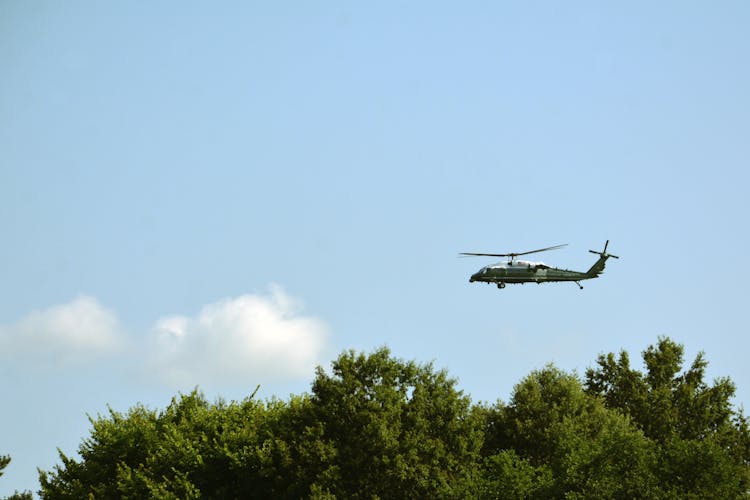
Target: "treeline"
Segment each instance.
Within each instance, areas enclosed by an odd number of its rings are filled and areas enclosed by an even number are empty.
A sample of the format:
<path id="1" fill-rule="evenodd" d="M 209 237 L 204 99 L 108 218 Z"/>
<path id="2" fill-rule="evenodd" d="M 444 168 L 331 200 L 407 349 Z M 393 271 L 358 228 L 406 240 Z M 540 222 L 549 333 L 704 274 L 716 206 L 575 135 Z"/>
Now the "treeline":
<path id="1" fill-rule="evenodd" d="M 167 408 L 158 411 L 139 405 L 122 414 L 115 411 L 91 420 L 91 434 L 80 445 L 78 460 L 60 453 L 61 463 L 50 471 L 39 471 L 42 498 L 469 498 L 726 498 L 747 498 L 750 485 L 750 434 L 745 416 L 730 405 L 735 388 L 728 377 L 705 383 L 706 360 L 700 353 L 688 368 L 683 370 L 683 347 L 665 337 L 643 351 L 644 372 L 632 368 L 627 353 L 601 355 L 582 378 L 549 365 L 528 375 L 516 385 L 508 403 L 473 404 L 447 373 L 432 366 L 394 358 L 386 347 L 369 354 L 344 352 L 333 362 L 330 374 L 319 367 L 310 393 L 281 400 L 260 401 L 251 396 L 240 402 L 209 402 L 199 391 L 175 397 Z"/>

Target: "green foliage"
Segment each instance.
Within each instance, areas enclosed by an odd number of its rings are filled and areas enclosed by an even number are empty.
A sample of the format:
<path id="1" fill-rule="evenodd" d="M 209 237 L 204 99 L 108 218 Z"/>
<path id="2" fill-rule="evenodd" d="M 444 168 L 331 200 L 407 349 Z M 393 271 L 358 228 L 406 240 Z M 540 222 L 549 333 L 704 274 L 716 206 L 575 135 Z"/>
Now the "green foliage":
<path id="1" fill-rule="evenodd" d="M 239 403 L 223 403 L 209 404 L 201 394 L 196 391 L 174 399 L 164 411 L 159 413 L 140 406 L 133 407 L 125 416 L 112 410 L 108 416 L 92 419 L 92 435 L 80 446 L 81 463 L 60 454 L 63 466 L 57 466 L 52 473 L 41 472 L 42 493 L 55 498 L 84 498 L 91 494 L 98 498 L 183 498 L 249 496 L 274 496 L 284 484 L 275 474 L 291 461 L 289 448 L 288 423 L 294 421 L 296 408 L 307 403 L 305 398 L 294 398 L 288 404 L 275 401 L 264 404 L 250 398 Z"/>
<path id="2" fill-rule="evenodd" d="M 586 394 L 577 378 L 548 365 L 545 369 L 533 372 L 515 387 L 513 395 L 508 405 L 498 404 L 488 416 L 488 433 L 484 452 L 491 458 L 485 461 L 485 478 L 491 478 L 491 484 L 484 485 L 485 497 L 496 498 L 630 498 L 653 488 L 654 479 L 649 469 L 653 464 L 653 450 L 645 436 L 633 426 L 628 418 L 606 408 L 601 401 Z"/>
<path id="3" fill-rule="evenodd" d="M 718 431 L 732 416 L 730 401 L 735 391 L 733 383 L 727 378 L 717 379 L 712 387 L 703 381 L 707 364 L 702 353 L 698 354 L 689 370 L 681 374 L 684 347 L 666 338 L 660 338 L 657 346 L 651 346 L 642 354 L 647 370 L 645 374 L 630 368 L 627 353 L 622 352 L 617 360 L 613 354 L 601 355 L 597 358 L 598 369 L 587 369 L 586 380 L 587 392 L 603 397 L 608 407 L 619 409 L 633 418 L 649 437 L 663 443 L 675 437 L 683 439 L 701 439 Z"/>
<path id="4" fill-rule="evenodd" d="M 4 455 L 0 455 L 0 478 L 3 474 L 3 470 L 7 467 L 11 460 L 10 456 Z"/>
<path id="5" fill-rule="evenodd" d="M 430 364 L 424 366 L 391 358 L 389 350 L 383 348 L 367 356 L 352 352 L 344 353 L 334 363 L 331 377 L 319 368 L 313 387 L 313 402 L 318 420 L 324 427 L 324 438 L 336 451 L 319 484 L 323 490 L 341 498 L 434 498 L 457 497 L 471 484 L 477 472 L 476 466 L 482 441 L 482 432 L 477 420 L 472 418 L 469 398 L 455 389 L 455 381 L 447 376 L 446 371 L 435 371 Z"/>
<path id="6" fill-rule="evenodd" d="M 5 500 L 33 500 L 33 497 L 34 498 L 32 493 L 28 491 L 21 492 L 15 491 L 15 493 L 10 496 L 6 497 Z"/>
<path id="7" fill-rule="evenodd" d="M 609 408 L 617 409 L 632 419 L 636 426 L 657 445 L 657 462 L 655 466 L 658 481 L 668 497 L 695 498 L 715 497 L 730 498 L 745 496 L 750 488 L 750 449 L 747 422 L 743 414 L 732 411 L 730 400 L 736 390 L 729 378 L 718 378 L 710 387 L 704 380 L 707 363 L 702 352 L 698 354 L 688 370 L 682 372 L 684 347 L 667 338 L 660 338 L 656 346 L 651 346 L 643 352 L 646 374 L 630 368 L 627 353 L 622 352 L 617 360 L 613 353 L 598 356 L 596 368 L 589 368 L 586 375 L 586 389 L 588 394 L 601 398 Z"/>
<path id="8" fill-rule="evenodd" d="M 91 418 L 91 435 L 81 442 L 78 461 L 60 452 L 61 463 L 50 471 L 40 471 L 42 498 L 479 498 L 747 498 L 749 485 L 750 433 L 745 415 L 734 411 L 729 401 L 735 388 L 729 379 L 717 379 L 712 386 L 704 382 L 706 363 L 701 353 L 684 373 L 682 369 L 683 347 L 666 338 L 644 351 L 645 374 L 631 368 L 627 353 L 600 355 L 596 367 L 588 370 L 584 381 L 551 365 L 531 373 L 515 386 L 509 402 L 489 406 L 473 405 L 444 370 L 394 358 L 386 347 L 369 354 L 343 352 L 333 363 L 329 373 L 319 367 L 309 395 L 260 402 L 251 397 L 239 402 L 209 402 L 197 391 L 177 397 L 160 412 L 137 405 L 124 414 L 110 409 L 107 415 Z M 10 459 L 0 457 L 0 472 Z"/>
<path id="9" fill-rule="evenodd" d="M 13 495 L 5 498 L 5 500 L 32 500 L 34 495 L 27 491 L 21 492 L 16 491 Z M 3 474 L 3 470 L 8 466 L 11 461 L 11 457 L 7 455 L 0 455 L 0 478 Z"/>
<path id="10" fill-rule="evenodd" d="M 505 449 L 484 459 L 484 472 L 479 493 L 482 498 L 510 499 L 543 498 L 553 490 L 553 474 L 551 469 L 548 465 L 532 466 L 527 459 L 519 457 L 514 449 Z"/>
<path id="11" fill-rule="evenodd" d="M 554 438 L 555 426 L 563 421 L 566 416 L 581 415 L 588 401 L 577 378 L 549 365 L 545 369 L 534 372 L 516 385 L 509 406 L 498 405 L 490 425 L 493 431 L 487 437 L 486 451 L 490 452 L 503 449 L 514 449 L 534 465 L 546 463 L 553 454 L 555 443 Z"/>

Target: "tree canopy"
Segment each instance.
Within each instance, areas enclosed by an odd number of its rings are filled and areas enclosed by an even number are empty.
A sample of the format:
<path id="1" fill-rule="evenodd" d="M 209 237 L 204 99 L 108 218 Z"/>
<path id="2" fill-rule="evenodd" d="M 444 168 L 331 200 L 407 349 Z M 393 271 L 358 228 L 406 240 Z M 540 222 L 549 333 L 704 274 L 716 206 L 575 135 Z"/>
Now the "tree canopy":
<path id="1" fill-rule="evenodd" d="M 7 467 L 11 460 L 10 456 L 4 455 L 0 455 L 0 478 L 3 474 L 3 470 Z"/>
<path id="2" fill-rule="evenodd" d="M 607 406 L 630 418 L 635 426 L 655 444 L 657 460 L 655 470 L 659 483 L 668 494 L 683 498 L 733 498 L 750 490 L 750 445 L 747 420 L 742 413 L 733 410 L 730 401 L 736 386 L 727 378 L 719 378 L 710 386 L 704 380 L 707 363 L 702 352 L 698 354 L 688 370 L 682 372 L 684 347 L 667 338 L 660 338 L 657 345 L 649 347 L 642 353 L 647 372 L 643 373 L 630 368 L 628 354 L 622 351 L 617 359 L 612 353 L 598 356 L 597 367 L 586 371 L 586 391 L 604 401 Z"/>
<path id="3" fill-rule="evenodd" d="M 735 386 L 725 377 L 708 384 L 704 379 L 707 364 L 702 353 L 683 372 L 683 347 L 665 337 L 643 351 L 644 372 L 631 368 L 627 353 L 601 354 L 583 378 L 550 365 L 529 374 L 516 385 L 507 403 L 473 404 L 444 369 L 394 358 L 386 347 L 368 354 L 346 351 L 333 362 L 329 372 L 319 367 L 309 393 L 282 400 L 259 401 L 252 395 L 241 401 L 209 401 L 198 391 L 177 395 L 163 411 L 136 405 L 124 413 L 112 410 L 91 420 L 91 433 L 80 445 L 77 459 L 60 452 L 60 464 L 40 474 L 41 498 L 227 498 L 231 497 L 318 498 L 747 498 L 750 485 L 750 434 L 745 416 L 730 405 Z"/>
<path id="4" fill-rule="evenodd" d="M 16 491 L 13 495 L 9 496 L 6 500 L 32 500 L 33 496 L 30 491 L 20 492 Z M 9 465 L 11 461 L 11 457 L 7 455 L 0 455 L 0 478 L 3 474 L 3 470 Z"/>

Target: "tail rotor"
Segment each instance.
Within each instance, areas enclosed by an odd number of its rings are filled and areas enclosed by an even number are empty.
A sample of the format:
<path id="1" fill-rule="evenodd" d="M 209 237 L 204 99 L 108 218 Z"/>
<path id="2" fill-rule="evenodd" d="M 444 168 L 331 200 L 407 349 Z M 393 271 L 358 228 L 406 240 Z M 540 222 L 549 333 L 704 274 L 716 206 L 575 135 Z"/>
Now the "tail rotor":
<path id="1" fill-rule="evenodd" d="M 596 254 L 605 259 L 605 260 L 610 257 L 614 258 L 619 259 L 619 257 L 615 255 L 607 253 L 607 249 L 609 242 L 609 240 L 607 240 L 604 247 L 603 251 L 600 252 L 592 250 L 589 250 L 590 253 Z"/>
<path id="2" fill-rule="evenodd" d="M 600 256 L 599 258 L 587 272 L 588 276 L 593 278 L 599 276 L 604 270 L 607 259 L 611 257 L 614 258 L 619 259 L 618 256 L 607 253 L 607 249 L 609 240 L 607 240 L 604 247 L 603 251 L 599 252 L 600 251 L 589 250 L 590 253 L 596 254 Z"/>

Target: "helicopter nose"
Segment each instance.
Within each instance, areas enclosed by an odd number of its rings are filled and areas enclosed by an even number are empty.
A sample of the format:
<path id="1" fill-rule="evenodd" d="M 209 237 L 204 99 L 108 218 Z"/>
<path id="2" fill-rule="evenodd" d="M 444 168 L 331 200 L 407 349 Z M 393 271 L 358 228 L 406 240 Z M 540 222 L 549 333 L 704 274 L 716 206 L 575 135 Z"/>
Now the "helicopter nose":
<path id="1" fill-rule="evenodd" d="M 477 281 L 479 273 L 474 273 L 470 278 L 469 282 L 471 283 Z"/>

